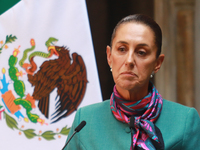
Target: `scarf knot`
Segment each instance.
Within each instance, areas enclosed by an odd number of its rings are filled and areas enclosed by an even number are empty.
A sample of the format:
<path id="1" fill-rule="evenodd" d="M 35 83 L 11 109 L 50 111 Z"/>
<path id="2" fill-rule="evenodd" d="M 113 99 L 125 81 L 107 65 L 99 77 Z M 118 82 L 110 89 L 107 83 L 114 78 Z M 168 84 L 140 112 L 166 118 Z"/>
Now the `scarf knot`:
<path id="1" fill-rule="evenodd" d="M 123 99 L 117 91 L 115 85 L 113 92 L 111 96 L 110 101 L 111 110 L 116 119 L 124 123 L 125 123 L 129 124 L 131 116 L 134 116 L 134 124 L 135 132 L 133 136 L 133 147 L 138 147 L 145 150 L 149 150 L 164 149 L 164 143 L 161 132 L 158 128 L 154 123 L 158 118 L 161 112 L 162 108 L 162 98 L 155 87 L 152 83 L 150 83 L 152 87 L 150 91 L 147 96 L 146 96 L 142 99 L 138 101 L 128 101 Z"/>
<path id="2" fill-rule="evenodd" d="M 135 128 L 139 129 L 141 126 L 141 121 L 140 123 L 141 118 L 140 120 L 141 117 L 135 117 L 135 123 L 134 121 Z"/>

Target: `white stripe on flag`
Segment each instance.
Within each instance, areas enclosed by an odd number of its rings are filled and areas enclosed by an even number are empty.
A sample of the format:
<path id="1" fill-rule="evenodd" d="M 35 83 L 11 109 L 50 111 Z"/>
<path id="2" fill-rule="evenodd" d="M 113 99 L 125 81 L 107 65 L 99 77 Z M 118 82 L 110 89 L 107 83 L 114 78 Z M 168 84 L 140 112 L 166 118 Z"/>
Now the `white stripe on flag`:
<path id="1" fill-rule="evenodd" d="M 63 104 L 67 104 L 71 100 L 79 100 L 80 106 L 77 101 L 78 108 L 94 103 L 103 101 L 102 99 L 93 48 L 88 18 L 87 14 L 86 5 L 84 0 L 22 0 L 9 10 L 0 16 L 0 80 L 0 109 L 0 138 L 1 144 L 0 149 L 13 150 L 13 149 L 28 150 L 42 150 L 46 149 L 50 150 L 61 149 L 65 143 L 67 137 L 61 133 L 61 130 L 70 128 L 76 111 L 66 117 L 62 117 L 63 113 L 65 116 L 69 109 L 66 110 L 59 105 L 67 96 L 69 100 Z M 57 62 L 61 58 L 53 54 L 52 58 L 48 56 L 53 50 L 60 51 L 54 47 L 54 43 L 49 41 L 45 43 L 51 36 L 58 40 L 55 45 L 60 47 L 65 46 L 69 49 L 69 56 L 71 59 L 71 65 L 76 62 L 76 68 L 70 71 L 66 60 L 65 69 L 61 70 L 67 72 L 60 77 L 56 71 L 62 63 L 51 69 L 39 69 L 45 63 L 52 67 Z M 39 101 L 37 97 L 47 94 L 51 95 L 49 97 L 50 105 L 45 107 L 45 101 L 40 100 L 40 109 L 38 105 Z M 84 69 L 79 69 L 86 65 L 87 82 L 86 85 L 86 90 L 84 93 L 83 79 Z M 51 93 L 48 89 L 55 85 L 54 80 L 59 81 L 59 84 L 53 88 Z M 29 69 L 34 65 L 30 62 L 35 62 L 37 67 L 33 72 Z M 74 60 L 71 53 L 76 53 L 81 56 Z M 35 92 L 36 86 L 41 88 L 39 91 L 40 95 Z M 70 91 L 65 95 L 58 91 L 63 91 Z M 83 98 L 79 98 L 78 92 L 82 92 Z M 35 46 L 30 44 L 31 39 L 35 41 Z M 45 110 L 49 110 L 48 114 L 45 118 Z M 36 73 L 41 73 L 36 79 L 35 75 Z M 60 120 L 54 123 L 53 122 L 61 116 Z M 84 64 L 80 62 L 82 57 Z M 6 122 L 7 118 L 11 123 Z M 32 86 L 31 83 L 38 84 Z M 24 56 L 27 51 L 27 57 Z M 34 75 L 34 81 L 31 80 Z M 31 96 L 35 99 L 33 102 Z M 32 60 L 29 60 L 29 55 Z M 31 119 L 31 117 L 36 117 Z"/>

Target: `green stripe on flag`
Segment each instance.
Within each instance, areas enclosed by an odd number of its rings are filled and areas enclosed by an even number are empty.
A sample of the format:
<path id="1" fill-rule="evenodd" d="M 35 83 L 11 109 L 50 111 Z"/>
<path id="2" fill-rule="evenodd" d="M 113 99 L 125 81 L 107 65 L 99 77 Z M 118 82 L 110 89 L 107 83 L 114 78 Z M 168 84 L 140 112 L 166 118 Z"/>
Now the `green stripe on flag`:
<path id="1" fill-rule="evenodd" d="M 19 2 L 21 0 L 0 0 L 0 16 L 2 14 L 9 9 Z"/>

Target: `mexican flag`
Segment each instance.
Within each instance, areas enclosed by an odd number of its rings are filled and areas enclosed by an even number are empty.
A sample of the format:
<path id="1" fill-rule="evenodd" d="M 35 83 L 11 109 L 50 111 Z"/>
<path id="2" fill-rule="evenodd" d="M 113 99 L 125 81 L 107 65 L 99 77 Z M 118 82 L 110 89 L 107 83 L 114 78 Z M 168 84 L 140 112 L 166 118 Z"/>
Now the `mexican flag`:
<path id="1" fill-rule="evenodd" d="M 102 101 L 102 99 L 99 82 L 89 23 L 87 12 L 86 2 L 83 0 L 9 0 L 9 1 L 3 0 L 0 3 L 0 144 L 0 149 L 5 150 L 11 150 L 15 149 L 24 150 L 44 150 L 46 149 L 51 150 L 60 149 L 64 146 L 77 109 L 84 106 Z"/>

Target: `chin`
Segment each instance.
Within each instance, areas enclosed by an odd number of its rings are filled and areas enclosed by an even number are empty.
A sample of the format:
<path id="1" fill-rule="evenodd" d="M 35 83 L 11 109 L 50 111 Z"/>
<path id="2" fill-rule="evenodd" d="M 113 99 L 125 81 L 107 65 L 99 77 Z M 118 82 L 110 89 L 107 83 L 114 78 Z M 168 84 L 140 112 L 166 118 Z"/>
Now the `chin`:
<path id="1" fill-rule="evenodd" d="M 139 79 L 131 78 L 116 78 L 118 79 L 114 80 L 117 87 L 122 89 L 124 90 L 128 90 L 130 91 L 135 89 L 135 90 L 139 89 L 143 86 L 143 82 L 138 80 Z"/>
<path id="2" fill-rule="evenodd" d="M 135 83 L 129 83 L 131 82 L 127 83 L 124 83 L 118 84 L 119 87 L 125 90 L 131 91 L 132 90 L 133 90 L 139 86 Z"/>

